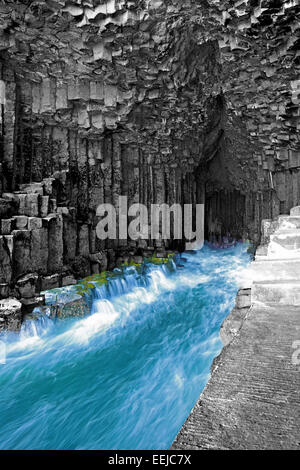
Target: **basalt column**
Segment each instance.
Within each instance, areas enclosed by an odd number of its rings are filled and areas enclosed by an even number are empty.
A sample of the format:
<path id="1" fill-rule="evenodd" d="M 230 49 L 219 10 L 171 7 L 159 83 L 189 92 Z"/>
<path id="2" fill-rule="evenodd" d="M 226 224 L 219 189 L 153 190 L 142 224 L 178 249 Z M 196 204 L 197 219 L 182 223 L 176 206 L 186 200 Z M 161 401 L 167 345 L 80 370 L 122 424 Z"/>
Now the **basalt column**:
<path id="1" fill-rule="evenodd" d="M 218 41 L 204 36 L 210 17 L 193 2 L 176 2 L 111 0 L 107 2 L 29 2 L 26 6 L 21 2 L 4 1 L 1 6 L 0 31 L 1 179 L 1 195 L 0 202 L 1 236 L 0 297 L 14 296 L 28 306 L 35 304 L 38 293 L 42 290 L 72 283 L 85 276 L 113 267 L 135 256 L 164 253 L 166 249 L 182 248 L 181 241 L 147 240 L 100 240 L 97 236 L 97 206 L 107 202 L 117 208 L 120 195 L 128 196 L 128 206 L 141 202 L 150 209 L 150 204 L 203 202 L 204 181 L 197 176 L 197 169 L 215 156 L 224 128 L 224 103 L 220 78 L 221 69 Z"/>
<path id="2" fill-rule="evenodd" d="M 259 241 L 260 219 L 273 217 L 300 203 L 299 180 L 299 56 L 299 2 L 278 1 L 158 0 L 61 1 L 27 2 L 3 0 L 1 4 L 0 25 L 0 186 L 1 252 L 5 253 L 0 268 L 1 297 L 12 295 L 22 298 L 24 290 L 16 289 L 16 282 L 29 283 L 26 292 L 27 304 L 42 289 L 73 282 L 80 277 L 114 266 L 129 256 L 176 247 L 172 240 L 165 245 L 162 241 L 100 240 L 96 237 L 97 208 L 100 203 L 117 204 L 119 195 L 128 195 L 128 203 L 193 203 L 206 201 L 206 237 L 227 234 Z"/>

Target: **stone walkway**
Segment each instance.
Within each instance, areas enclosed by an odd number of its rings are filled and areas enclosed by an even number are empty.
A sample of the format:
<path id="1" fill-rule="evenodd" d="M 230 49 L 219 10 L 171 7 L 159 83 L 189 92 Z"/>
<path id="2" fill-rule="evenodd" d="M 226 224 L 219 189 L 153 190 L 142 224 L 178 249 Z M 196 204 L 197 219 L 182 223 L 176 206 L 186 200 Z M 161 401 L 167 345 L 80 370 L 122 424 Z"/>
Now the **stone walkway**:
<path id="1" fill-rule="evenodd" d="M 256 259 L 249 268 L 249 278 L 254 280 L 251 284 L 251 309 L 234 309 L 224 324 L 223 337 L 226 345 L 221 354 L 214 362 L 210 380 L 173 444 L 172 449 L 300 449 L 300 352 L 297 356 L 297 348 L 300 349 L 300 207 L 292 209 L 291 216 L 281 216 L 275 221 L 263 222 L 263 240 L 265 244 L 258 249 Z M 243 315 L 236 313 L 245 311 Z"/>

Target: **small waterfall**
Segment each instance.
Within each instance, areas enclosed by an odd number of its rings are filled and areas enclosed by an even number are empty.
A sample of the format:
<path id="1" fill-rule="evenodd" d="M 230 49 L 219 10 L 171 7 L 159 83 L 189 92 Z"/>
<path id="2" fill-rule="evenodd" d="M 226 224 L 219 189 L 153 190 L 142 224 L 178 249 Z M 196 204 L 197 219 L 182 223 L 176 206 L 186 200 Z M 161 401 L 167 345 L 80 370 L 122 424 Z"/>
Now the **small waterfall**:
<path id="1" fill-rule="evenodd" d="M 172 288 L 172 281 L 168 279 L 169 275 L 176 270 L 176 265 L 172 259 L 168 264 L 157 265 L 149 264 L 143 266 L 137 269 L 136 266 L 128 266 L 121 269 L 116 269 L 111 273 L 111 277 L 108 276 L 107 283 L 99 286 L 94 282 L 95 287 L 90 289 L 84 294 L 90 309 L 87 315 L 96 317 L 90 320 L 84 318 L 83 322 L 87 321 L 84 327 L 80 327 L 78 331 L 84 332 L 86 326 L 88 330 L 94 327 L 96 331 L 101 327 L 111 324 L 125 311 L 127 314 L 135 308 L 144 303 L 152 302 L 162 289 Z M 51 311 L 50 307 L 46 308 L 35 308 L 31 315 L 26 318 L 21 328 L 20 337 L 21 340 L 31 337 L 40 337 L 52 327 L 55 321 L 51 316 Z M 73 286 L 62 288 L 62 293 L 57 295 L 55 300 L 51 297 L 50 305 L 62 305 L 74 296 Z M 117 313 L 114 304 L 117 300 Z M 93 279 L 89 282 L 93 283 Z"/>
<path id="2" fill-rule="evenodd" d="M 35 308 L 30 316 L 23 322 L 20 333 L 20 339 L 23 340 L 32 337 L 39 337 L 46 333 L 48 330 L 54 326 L 54 321 L 50 317 L 50 309 L 46 309 L 46 311 L 42 311 L 40 308 Z"/>
<path id="3" fill-rule="evenodd" d="M 179 261 L 179 269 L 173 272 L 172 264 L 148 263 L 144 266 L 127 266 L 115 272 L 88 278 L 83 293 L 90 301 L 86 313 L 61 320 L 55 317 L 55 306 L 62 308 L 70 300 L 80 307 L 87 300 L 77 293 L 77 286 L 49 291 L 49 306 L 36 309 L 27 318 L 22 328 L 21 339 L 16 336 L 5 338 L 5 366 L 0 365 L 1 392 L 0 397 L 0 449 L 138 449 L 169 448 L 174 438 L 208 380 L 212 362 L 222 347 L 219 337 L 220 326 L 233 306 L 238 287 L 236 277 L 241 278 L 241 271 L 250 261 L 244 245 L 226 250 L 212 250 L 207 247 L 195 254 L 187 252 Z"/>
<path id="4" fill-rule="evenodd" d="M 150 273 L 150 285 L 155 293 L 159 293 L 162 289 L 165 289 L 172 288 L 173 284 L 167 277 L 163 269 L 157 269 L 159 270 L 155 270 Z"/>
<path id="5" fill-rule="evenodd" d="M 128 286 L 127 279 L 125 278 L 120 278 L 122 277 L 115 279 L 114 279 L 109 282 L 109 296 L 112 298 L 119 296 L 125 293 Z"/>
<path id="6" fill-rule="evenodd" d="M 107 287 L 105 286 L 100 286 L 102 287 L 95 286 L 94 293 L 94 300 L 105 299 L 107 296 Z"/>
<path id="7" fill-rule="evenodd" d="M 115 309 L 112 303 L 109 300 L 105 299 L 103 300 L 98 300 L 94 301 L 91 310 L 91 315 L 84 319 L 78 322 L 70 331 L 72 337 L 72 341 L 83 344 L 88 344 L 90 338 L 97 334 L 100 330 L 104 330 L 114 323 L 120 315 Z"/>
<path id="8" fill-rule="evenodd" d="M 144 275 L 140 275 L 134 267 L 131 267 L 124 270 L 123 276 L 112 280 L 109 283 L 109 292 L 111 298 L 117 297 L 125 294 L 129 292 L 138 287 L 145 286 L 145 280 Z"/>

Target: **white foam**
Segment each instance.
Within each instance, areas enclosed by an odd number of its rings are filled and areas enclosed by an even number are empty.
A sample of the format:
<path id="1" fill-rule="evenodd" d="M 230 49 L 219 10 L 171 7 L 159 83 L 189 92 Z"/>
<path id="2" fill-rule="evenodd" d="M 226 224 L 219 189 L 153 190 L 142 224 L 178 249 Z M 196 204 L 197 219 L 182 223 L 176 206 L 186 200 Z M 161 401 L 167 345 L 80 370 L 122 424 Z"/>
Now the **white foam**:
<path id="1" fill-rule="evenodd" d="M 89 342 L 90 338 L 102 330 L 105 330 L 116 321 L 120 314 L 116 311 L 113 305 L 110 301 L 106 300 L 100 300 L 96 302 L 95 309 L 96 307 L 97 312 L 78 322 L 67 334 L 71 335 L 72 341 L 82 344 L 85 344 Z"/>
<path id="2" fill-rule="evenodd" d="M 184 379 L 180 374 L 176 373 L 174 377 L 174 381 L 177 387 L 181 389 L 182 388 L 183 388 L 184 383 Z"/>
<path id="3" fill-rule="evenodd" d="M 151 274 L 150 276 L 151 280 L 151 287 L 153 288 L 154 292 L 158 293 L 163 290 L 173 290 L 174 286 L 174 281 L 170 279 L 167 278 L 161 270 L 154 270 Z"/>
<path id="4" fill-rule="evenodd" d="M 6 343 L 6 351 L 7 355 L 11 353 L 21 352 L 24 353 L 28 352 L 30 353 L 34 353 L 42 347 L 44 343 L 43 339 L 37 336 L 31 336 L 33 337 L 20 338 L 19 341 L 14 342 L 10 343 Z M 21 359 L 25 359 L 23 358 L 28 357 L 28 355 L 24 356 L 23 354 L 20 358 Z"/>

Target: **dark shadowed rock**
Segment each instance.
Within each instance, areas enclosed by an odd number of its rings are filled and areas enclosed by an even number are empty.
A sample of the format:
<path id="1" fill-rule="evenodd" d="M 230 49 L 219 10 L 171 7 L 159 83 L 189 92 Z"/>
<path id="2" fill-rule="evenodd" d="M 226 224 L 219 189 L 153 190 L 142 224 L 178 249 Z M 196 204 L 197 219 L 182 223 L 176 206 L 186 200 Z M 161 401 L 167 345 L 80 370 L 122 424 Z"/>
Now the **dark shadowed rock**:
<path id="1" fill-rule="evenodd" d="M 0 197 L 0 219 L 8 219 L 10 218 L 17 213 L 18 207 L 18 203 L 12 198 L 6 198 Z"/>

